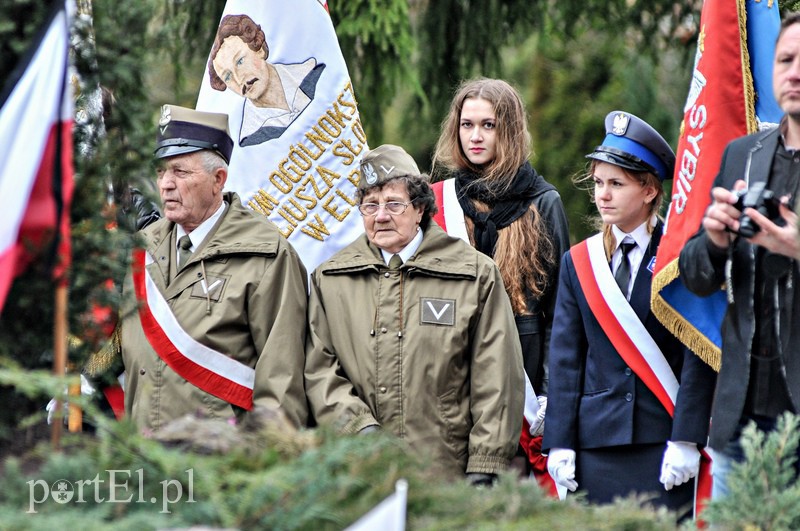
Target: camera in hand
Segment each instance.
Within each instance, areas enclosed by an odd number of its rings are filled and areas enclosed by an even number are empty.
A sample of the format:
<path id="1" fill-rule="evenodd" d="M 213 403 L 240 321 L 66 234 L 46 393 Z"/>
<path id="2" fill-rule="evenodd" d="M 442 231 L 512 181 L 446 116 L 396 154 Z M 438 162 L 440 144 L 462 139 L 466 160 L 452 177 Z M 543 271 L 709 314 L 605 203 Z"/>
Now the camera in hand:
<path id="1" fill-rule="evenodd" d="M 734 206 L 741 211 L 749 207 L 754 209 L 774 223 L 779 226 L 785 225 L 785 220 L 781 217 L 779 208 L 780 200 L 771 190 L 767 189 L 764 182 L 756 182 L 747 189 L 735 192 L 739 196 Z M 760 226 L 748 216 L 744 214 L 739 219 L 740 225 L 737 233 L 745 238 L 751 238 L 761 230 Z"/>

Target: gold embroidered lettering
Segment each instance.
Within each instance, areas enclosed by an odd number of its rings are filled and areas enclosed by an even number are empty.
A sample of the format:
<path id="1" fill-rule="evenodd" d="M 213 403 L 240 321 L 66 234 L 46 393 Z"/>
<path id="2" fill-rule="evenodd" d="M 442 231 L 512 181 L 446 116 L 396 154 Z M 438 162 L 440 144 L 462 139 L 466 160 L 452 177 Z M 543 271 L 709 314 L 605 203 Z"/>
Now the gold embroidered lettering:
<path id="1" fill-rule="evenodd" d="M 306 187 L 305 185 L 300 185 L 294 192 L 295 197 L 301 200 L 306 201 L 305 208 L 308 210 L 312 210 L 317 204 L 317 200 L 313 197 L 309 195 L 304 194 Z"/>
<path id="2" fill-rule="evenodd" d="M 290 179 L 280 171 L 273 171 L 270 175 L 269 180 L 281 193 L 287 194 L 291 192 L 292 188 L 292 183 Z"/>
<path id="3" fill-rule="evenodd" d="M 329 237 L 330 232 L 322 219 L 318 214 L 314 214 L 314 219 L 317 221 L 310 221 L 300 230 L 305 234 L 319 241 L 324 241 L 324 235 Z"/>
<path id="4" fill-rule="evenodd" d="M 323 209 L 330 213 L 334 218 L 340 222 L 346 218 L 349 213 L 350 209 L 348 209 L 341 214 L 337 212 L 338 208 L 337 204 L 333 204 L 334 196 L 330 196 L 323 204 Z"/>

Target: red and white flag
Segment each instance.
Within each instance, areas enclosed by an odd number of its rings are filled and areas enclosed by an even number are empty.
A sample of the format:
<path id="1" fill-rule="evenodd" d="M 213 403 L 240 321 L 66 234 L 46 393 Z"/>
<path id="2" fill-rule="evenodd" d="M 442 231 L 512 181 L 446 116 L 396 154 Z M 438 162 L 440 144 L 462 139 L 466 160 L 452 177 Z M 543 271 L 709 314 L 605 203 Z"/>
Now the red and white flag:
<path id="1" fill-rule="evenodd" d="M 705 211 L 710 201 L 710 191 L 726 145 L 733 139 L 776 124 L 782 113 L 772 95 L 771 76 L 774 47 L 780 23 L 778 2 L 756 2 L 748 0 L 706 0 L 703 4 L 692 80 L 685 105 L 676 154 L 677 159 L 665 231 L 658 249 L 652 285 L 652 309 L 655 316 L 689 348 L 715 369 L 719 369 L 721 357 L 721 324 L 727 305 L 724 289 L 707 297 L 697 296 L 688 291 L 679 278 L 678 257 L 685 243 L 699 228 Z"/>
<path id="2" fill-rule="evenodd" d="M 309 272 L 364 231 L 354 197 L 359 176 L 359 161 L 368 148 L 351 82 L 325 2 L 314 0 L 259 0 L 228 0 L 212 44 L 197 103 L 197 110 L 227 113 L 234 145 L 226 188 L 238 193 L 246 205 L 273 221 L 296 249 Z"/>
<path id="3" fill-rule="evenodd" d="M 0 311 L 4 304 L 13 279 L 44 250 L 57 248 L 57 261 L 54 273 L 56 280 L 63 282 L 69 262 L 69 212 L 73 187 L 72 142 L 73 106 L 68 79 L 69 18 L 64 0 L 56 0 L 47 21 L 5 86 L 0 98 L 0 221 Z"/>

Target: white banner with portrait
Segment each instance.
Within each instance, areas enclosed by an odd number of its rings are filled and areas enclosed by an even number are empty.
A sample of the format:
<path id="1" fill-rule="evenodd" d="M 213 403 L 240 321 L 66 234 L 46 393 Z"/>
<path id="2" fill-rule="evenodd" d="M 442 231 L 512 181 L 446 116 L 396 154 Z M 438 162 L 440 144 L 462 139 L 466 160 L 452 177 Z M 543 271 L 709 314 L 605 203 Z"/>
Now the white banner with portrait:
<path id="1" fill-rule="evenodd" d="M 262 0 L 255 2 L 244 0 L 229 0 L 224 10 L 204 73 L 197 104 L 197 110 L 227 113 L 234 146 L 226 189 L 237 192 L 245 204 L 274 222 L 297 250 L 309 272 L 364 231 L 356 206 L 355 194 L 359 176 L 359 159 L 368 148 L 350 79 L 326 5 L 317 0 Z"/>

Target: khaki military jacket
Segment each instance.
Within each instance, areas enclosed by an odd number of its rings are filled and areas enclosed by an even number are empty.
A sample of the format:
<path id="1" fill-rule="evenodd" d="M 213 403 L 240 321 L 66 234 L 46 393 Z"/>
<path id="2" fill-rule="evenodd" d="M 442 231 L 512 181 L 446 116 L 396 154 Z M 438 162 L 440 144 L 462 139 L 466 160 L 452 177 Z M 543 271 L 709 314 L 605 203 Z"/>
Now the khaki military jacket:
<path id="1" fill-rule="evenodd" d="M 452 238 L 433 223 L 427 229 L 417 253 L 398 270 L 389 271 L 378 249 L 363 236 L 318 267 L 312 275 L 309 308 L 309 331 L 306 343 L 306 390 L 313 413 L 319 422 L 333 424 L 348 434 L 376 424 L 406 440 L 417 453 L 430 458 L 433 465 L 440 466 L 449 477 L 462 477 L 465 472 L 495 473 L 505 468 L 515 453 L 522 424 L 524 389 L 521 350 L 512 311 L 498 270 L 493 261 L 458 239 Z"/>
<path id="2" fill-rule="evenodd" d="M 145 242 L 145 248 L 154 260 L 147 268 L 158 289 L 164 296 L 181 327 L 198 342 L 233 358 L 255 370 L 253 402 L 282 410 L 294 425 L 303 427 L 307 420 L 307 408 L 302 379 L 307 293 L 307 274 L 296 252 L 267 219 L 243 207 L 236 194 L 226 193 L 225 198 L 229 205 L 206 239 L 181 269 L 175 273 L 175 224 L 163 218 L 140 232 Z M 197 413 L 213 418 L 230 418 L 243 415 L 244 411 L 200 389 L 177 374 L 157 355 L 145 336 L 136 307 L 132 281 L 130 273 L 124 286 L 124 300 L 127 308 L 122 315 L 121 349 L 126 372 L 125 391 L 125 411 L 142 430 L 157 430 L 167 422 L 185 415 Z"/>

